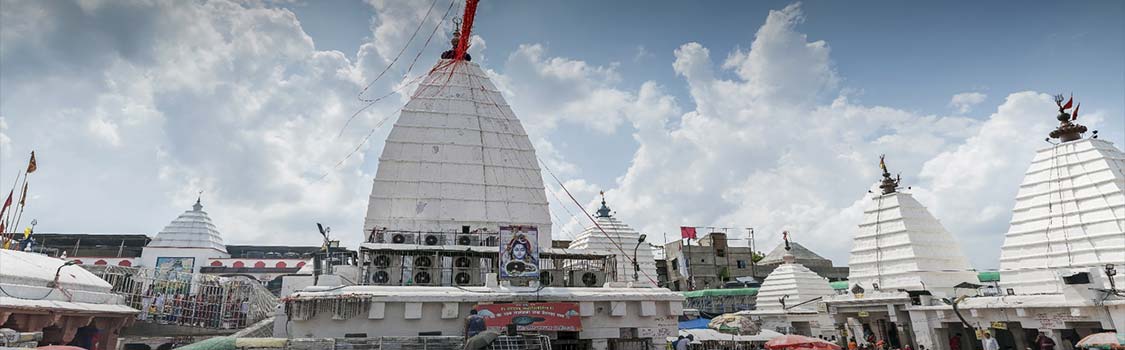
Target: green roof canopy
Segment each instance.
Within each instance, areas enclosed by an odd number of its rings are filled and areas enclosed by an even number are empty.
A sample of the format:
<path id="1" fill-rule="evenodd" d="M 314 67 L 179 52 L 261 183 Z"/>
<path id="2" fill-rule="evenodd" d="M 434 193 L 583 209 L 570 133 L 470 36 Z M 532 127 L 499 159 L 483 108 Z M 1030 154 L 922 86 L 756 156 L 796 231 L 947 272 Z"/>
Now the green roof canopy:
<path id="1" fill-rule="evenodd" d="M 688 291 L 682 293 L 687 298 L 709 297 L 714 296 L 755 296 L 758 292 L 758 288 L 737 288 L 733 289 L 712 289 L 693 291 Z"/>
<path id="2" fill-rule="evenodd" d="M 1000 281 L 1000 273 L 997 271 L 988 271 L 984 272 L 978 272 L 978 280 L 981 282 L 996 282 Z"/>
<path id="3" fill-rule="evenodd" d="M 848 289 L 849 284 L 848 281 L 838 281 L 834 282 L 830 282 L 830 286 L 835 290 L 844 290 Z"/>

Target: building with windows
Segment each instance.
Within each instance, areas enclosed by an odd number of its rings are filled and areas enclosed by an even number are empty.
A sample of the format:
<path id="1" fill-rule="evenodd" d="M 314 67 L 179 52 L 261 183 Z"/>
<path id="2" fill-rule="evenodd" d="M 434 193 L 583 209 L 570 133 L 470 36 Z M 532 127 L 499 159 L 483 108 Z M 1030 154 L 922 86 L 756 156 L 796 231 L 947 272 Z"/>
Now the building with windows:
<path id="1" fill-rule="evenodd" d="M 783 264 L 783 257 L 786 251 L 783 244 L 776 247 L 758 262 L 754 262 L 754 252 L 750 247 L 729 245 L 726 233 L 720 232 L 713 232 L 688 245 L 682 239 L 664 244 L 664 255 L 667 262 L 665 270 L 668 280 L 667 288 L 684 291 L 723 288 L 755 287 L 768 276 L 771 271 Z M 819 275 L 832 281 L 846 280 L 849 267 L 837 267 L 829 260 L 796 243 L 792 243 L 789 254 L 793 255 L 796 261 Z M 749 282 L 736 286 L 732 283 L 737 281 Z"/>

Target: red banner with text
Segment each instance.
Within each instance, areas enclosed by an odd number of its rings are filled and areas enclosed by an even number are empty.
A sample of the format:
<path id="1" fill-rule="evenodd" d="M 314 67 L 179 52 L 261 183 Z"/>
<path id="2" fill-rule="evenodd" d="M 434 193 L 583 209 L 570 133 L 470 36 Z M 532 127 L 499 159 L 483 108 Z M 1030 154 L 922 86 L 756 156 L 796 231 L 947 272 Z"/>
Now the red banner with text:
<path id="1" fill-rule="evenodd" d="M 577 303 L 570 303 L 555 302 L 551 303 L 519 303 L 477 305 L 473 308 L 478 311 L 478 315 L 484 317 L 486 326 L 493 330 L 501 330 L 514 323 L 519 331 L 581 331 L 581 320 L 579 314 L 579 307 Z"/>

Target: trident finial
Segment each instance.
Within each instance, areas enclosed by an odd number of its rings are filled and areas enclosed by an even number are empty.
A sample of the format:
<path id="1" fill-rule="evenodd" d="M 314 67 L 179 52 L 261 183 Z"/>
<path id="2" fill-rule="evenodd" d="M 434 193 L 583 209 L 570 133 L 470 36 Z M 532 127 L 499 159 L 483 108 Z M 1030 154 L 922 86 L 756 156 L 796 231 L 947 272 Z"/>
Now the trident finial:
<path id="1" fill-rule="evenodd" d="M 1059 126 L 1048 135 L 1052 138 L 1057 138 L 1063 142 L 1067 142 L 1081 139 L 1081 134 L 1087 131 L 1087 127 L 1071 122 L 1077 119 L 1078 108 L 1074 109 L 1073 114 L 1066 112 L 1074 105 L 1073 94 L 1063 102 L 1065 97 L 1062 94 L 1054 95 L 1054 100 L 1059 109 L 1059 113 L 1056 119 L 1060 122 Z"/>

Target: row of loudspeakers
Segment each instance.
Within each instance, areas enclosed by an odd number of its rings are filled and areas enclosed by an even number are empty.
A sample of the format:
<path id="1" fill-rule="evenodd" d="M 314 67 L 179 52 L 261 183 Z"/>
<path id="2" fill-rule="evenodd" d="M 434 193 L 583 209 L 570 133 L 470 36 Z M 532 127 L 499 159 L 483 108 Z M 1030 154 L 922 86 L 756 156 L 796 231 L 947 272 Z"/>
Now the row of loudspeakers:
<path id="1" fill-rule="evenodd" d="M 593 288 L 602 287 L 606 280 L 606 273 L 602 271 L 592 270 L 563 270 L 545 269 L 540 272 L 539 281 L 541 286 L 554 287 L 588 287 Z"/>
<path id="2" fill-rule="evenodd" d="M 409 281 L 411 285 L 434 286 L 443 285 L 441 274 L 443 270 L 439 256 L 420 256 L 406 257 L 412 259 L 412 264 L 407 272 L 402 265 L 402 256 L 376 255 L 373 259 L 368 279 L 368 284 L 379 285 L 404 285 Z M 606 275 L 604 271 L 591 270 L 567 270 L 545 269 L 540 272 L 539 281 L 541 285 L 548 287 L 602 287 L 606 280 Z M 481 257 L 472 257 L 460 256 L 452 258 L 452 273 L 449 283 L 459 286 L 476 286 L 483 285 L 480 264 Z M 408 272 L 409 277 L 405 276 Z"/>
<path id="3" fill-rule="evenodd" d="M 496 246 L 498 242 L 498 237 L 494 234 L 488 235 L 482 240 L 480 234 L 457 234 L 453 242 L 447 242 L 445 235 L 439 233 L 418 235 L 414 233 L 392 233 L 389 238 L 384 237 L 382 241 L 375 240 L 375 243 L 415 244 L 421 244 L 429 246 L 444 245 L 451 244 L 451 245 L 474 246 Z"/>
<path id="4" fill-rule="evenodd" d="M 421 256 L 410 256 L 404 257 L 412 262 L 409 266 L 403 266 L 402 262 L 403 256 L 376 255 L 371 262 L 369 270 L 368 283 L 375 285 L 406 285 L 408 281 L 410 285 L 435 286 L 443 285 L 442 276 L 443 270 L 441 257 L 425 255 Z M 480 257 L 472 257 L 460 256 L 452 258 L 452 272 L 449 283 L 456 285 L 482 285 Z"/>

